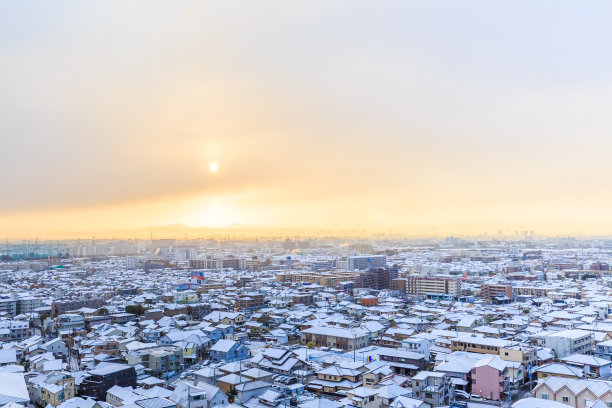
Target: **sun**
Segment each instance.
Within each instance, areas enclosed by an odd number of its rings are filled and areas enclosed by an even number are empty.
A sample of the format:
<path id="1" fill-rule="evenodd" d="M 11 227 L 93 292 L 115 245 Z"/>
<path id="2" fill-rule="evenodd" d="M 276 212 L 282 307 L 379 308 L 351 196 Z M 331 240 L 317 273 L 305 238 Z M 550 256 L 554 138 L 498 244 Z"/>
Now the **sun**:
<path id="1" fill-rule="evenodd" d="M 218 168 L 218 164 L 216 162 L 212 162 L 209 164 L 209 168 L 211 172 L 217 172 L 219 167 Z"/>

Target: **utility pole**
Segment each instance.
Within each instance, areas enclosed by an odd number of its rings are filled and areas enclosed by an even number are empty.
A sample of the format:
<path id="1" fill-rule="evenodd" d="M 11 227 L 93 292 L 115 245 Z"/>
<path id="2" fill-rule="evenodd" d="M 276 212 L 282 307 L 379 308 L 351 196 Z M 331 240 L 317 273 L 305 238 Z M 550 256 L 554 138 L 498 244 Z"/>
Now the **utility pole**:
<path id="1" fill-rule="evenodd" d="M 356 333 L 353 329 L 353 336 L 354 340 L 353 349 L 354 353 L 353 354 L 353 360 L 355 363 L 356 359 L 356 346 L 357 348 L 356 341 Z"/>
<path id="2" fill-rule="evenodd" d="M 190 386 L 191 385 L 187 384 L 187 408 L 190 408 Z"/>

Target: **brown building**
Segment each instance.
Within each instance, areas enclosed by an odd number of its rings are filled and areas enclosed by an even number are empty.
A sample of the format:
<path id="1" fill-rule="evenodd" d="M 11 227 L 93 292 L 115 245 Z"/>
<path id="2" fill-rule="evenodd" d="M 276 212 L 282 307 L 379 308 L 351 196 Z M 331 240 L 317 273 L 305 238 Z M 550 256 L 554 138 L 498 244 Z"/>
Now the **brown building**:
<path id="1" fill-rule="evenodd" d="M 122 354 L 119 349 L 119 342 L 114 340 L 110 340 L 106 341 L 95 341 L 93 349 L 94 354 L 98 354 L 102 353 L 118 357 Z"/>
<path id="2" fill-rule="evenodd" d="M 164 315 L 167 316 L 174 316 L 183 314 L 187 314 L 187 305 L 181 304 L 166 304 L 164 307 Z"/>
<path id="3" fill-rule="evenodd" d="M 79 309 L 84 308 L 98 309 L 105 305 L 105 300 L 102 298 L 80 298 L 61 300 L 53 302 L 51 311 L 53 316 L 62 314 Z"/>
<path id="4" fill-rule="evenodd" d="M 196 293 L 198 293 L 198 295 L 202 293 L 207 293 L 211 290 L 218 289 L 224 289 L 226 284 L 222 283 L 204 283 L 202 284 L 193 286 L 195 289 Z"/>
<path id="5" fill-rule="evenodd" d="M 482 284 L 481 287 L 480 297 L 488 301 L 492 301 L 494 297 L 501 296 L 505 296 L 512 300 L 513 296 L 513 290 L 512 285 L 508 284 Z"/>
<path id="6" fill-rule="evenodd" d="M 406 294 L 406 279 L 402 278 L 398 279 L 393 279 L 391 282 L 391 290 L 396 291 L 398 291 L 401 295 Z"/>
<path id="7" fill-rule="evenodd" d="M 391 286 L 391 282 L 398 277 L 398 270 L 394 268 L 380 268 L 376 269 L 371 269 L 361 273 L 357 279 L 354 279 L 354 288 L 369 288 L 378 290 L 385 289 L 389 289 Z"/>
<path id="8" fill-rule="evenodd" d="M 363 306 L 368 307 L 377 306 L 378 304 L 378 297 L 372 296 L 365 296 L 361 298 L 360 301 Z"/>
<path id="9" fill-rule="evenodd" d="M 246 310 L 260 308 L 265 305 L 265 295 L 254 292 L 252 292 L 238 297 L 237 296 L 235 305 L 237 310 Z"/>
<path id="10" fill-rule="evenodd" d="M 294 295 L 292 299 L 292 303 L 295 305 L 300 304 L 306 305 L 310 305 L 314 303 L 314 299 L 312 294 L 301 294 L 299 295 Z"/>
<path id="11" fill-rule="evenodd" d="M 353 281 L 360 276 L 360 272 L 344 272 L 322 273 L 316 273 L 281 273 L 276 275 L 276 282 L 299 283 L 307 282 L 305 283 L 318 284 L 327 287 L 334 288 L 339 285 L 340 282 Z"/>
<path id="12" fill-rule="evenodd" d="M 210 304 L 199 303 L 197 304 L 188 304 L 187 307 L 187 314 L 193 318 L 194 319 L 199 320 L 203 317 L 211 312 L 211 308 Z"/>

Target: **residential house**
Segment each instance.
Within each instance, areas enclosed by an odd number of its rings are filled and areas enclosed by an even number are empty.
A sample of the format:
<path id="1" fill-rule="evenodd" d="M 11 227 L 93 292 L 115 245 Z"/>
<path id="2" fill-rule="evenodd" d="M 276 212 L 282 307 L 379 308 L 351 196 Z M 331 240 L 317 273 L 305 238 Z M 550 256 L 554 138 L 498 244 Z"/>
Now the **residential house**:
<path id="1" fill-rule="evenodd" d="M 612 382 L 608 381 L 596 380 L 575 379 L 552 376 L 538 382 L 532 392 L 535 397 L 540 399 L 554 401 L 568 405 L 574 408 L 589 408 L 589 401 L 594 401 L 601 400 L 607 407 L 612 406 Z"/>
<path id="2" fill-rule="evenodd" d="M 341 390 L 345 391 L 354 389 L 361 386 L 361 371 L 354 369 L 344 368 L 337 366 L 330 366 L 316 372 L 317 379 L 310 381 L 308 385 L 308 389 L 320 395 L 323 393 L 326 394 L 336 394 Z"/>
<path id="3" fill-rule="evenodd" d="M 402 349 L 382 348 L 377 351 L 380 360 L 383 361 L 393 368 L 397 374 L 408 375 L 413 375 L 417 372 L 426 368 L 428 359 L 425 355 Z"/>
<path id="4" fill-rule="evenodd" d="M 450 377 L 446 374 L 441 372 L 437 372 L 421 371 L 412 377 L 412 383 L 413 397 L 424 401 L 434 407 L 444 406 L 449 405 L 453 399 L 454 391 Z"/>
<path id="5" fill-rule="evenodd" d="M 227 340 L 223 339 L 218 341 L 210 350 L 210 358 L 214 361 L 219 361 L 230 362 L 234 361 L 243 360 L 248 357 L 248 351 L 246 347 L 242 344 L 238 342 L 231 340 Z"/>
<path id="6" fill-rule="evenodd" d="M 301 331 L 301 341 L 304 345 L 311 343 L 316 347 L 327 347 L 336 348 L 344 350 L 351 350 L 363 348 L 369 344 L 370 340 L 369 332 L 358 328 L 345 329 L 347 328 L 324 326 L 314 326 Z"/>
<path id="7" fill-rule="evenodd" d="M 152 374 L 157 375 L 164 374 L 179 370 L 183 365 L 183 348 L 176 346 L 159 346 L 128 352 L 128 363 L 133 365 L 136 364 L 142 364 L 145 368 L 150 369 Z"/>
<path id="8" fill-rule="evenodd" d="M 59 373 L 53 373 L 46 375 L 43 374 L 29 379 L 27 385 L 30 400 L 35 404 L 45 407 L 49 405 L 56 407 L 75 396 L 75 380 L 73 376 L 66 373 L 61 372 Z"/>
<path id="9" fill-rule="evenodd" d="M 508 369 L 508 362 L 503 360 L 498 356 L 491 356 L 482 359 L 477 362 L 472 369 L 471 373 L 472 379 L 472 388 L 471 393 L 487 399 L 500 401 L 505 390 L 506 384 L 509 380 Z"/>
<path id="10" fill-rule="evenodd" d="M 106 400 L 106 391 L 115 385 L 124 387 L 128 386 L 132 387 L 136 387 L 136 371 L 133 366 L 115 363 L 100 363 L 95 369 L 88 371 L 88 376 L 82 379 L 81 383 L 77 387 L 79 395 L 91 397 L 100 400 Z"/>
<path id="11" fill-rule="evenodd" d="M 575 354 L 560 359 L 560 361 L 568 365 L 574 366 L 582 369 L 586 375 L 592 378 L 610 378 L 612 361 L 594 356 L 582 354 Z"/>
<path id="12" fill-rule="evenodd" d="M 552 376 L 568 378 L 573 378 L 580 379 L 584 377 L 584 371 L 580 368 L 564 364 L 556 363 L 550 363 L 537 368 L 532 372 L 536 375 L 538 380 L 542 380 L 548 377 Z"/>

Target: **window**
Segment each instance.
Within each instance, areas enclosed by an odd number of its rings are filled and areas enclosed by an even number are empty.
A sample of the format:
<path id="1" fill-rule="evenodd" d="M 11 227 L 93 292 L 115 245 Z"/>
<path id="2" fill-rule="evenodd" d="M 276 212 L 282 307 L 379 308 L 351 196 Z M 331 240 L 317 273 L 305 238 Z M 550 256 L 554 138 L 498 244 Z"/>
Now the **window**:
<path id="1" fill-rule="evenodd" d="M 563 398 L 562 396 L 562 402 L 564 403 L 568 403 L 569 401 L 569 397 L 564 396 Z"/>
<path id="2" fill-rule="evenodd" d="M 548 394 L 544 393 L 542 394 L 541 395 L 541 399 L 548 400 Z"/>
<path id="3" fill-rule="evenodd" d="M 374 401 L 375 396 L 374 398 L 374 396 L 370 396 L 369 399 L 370 402 Z"/>

